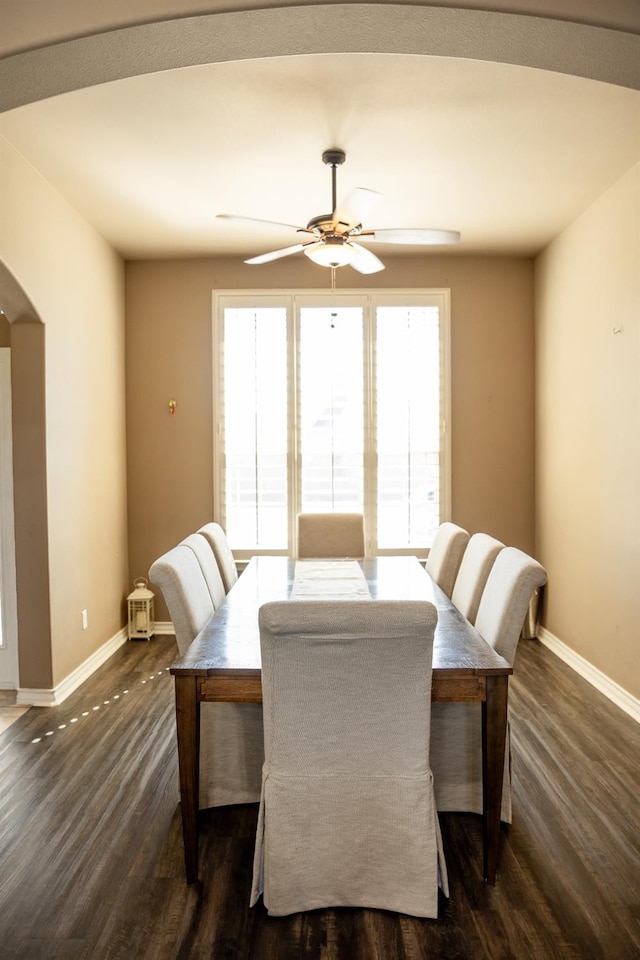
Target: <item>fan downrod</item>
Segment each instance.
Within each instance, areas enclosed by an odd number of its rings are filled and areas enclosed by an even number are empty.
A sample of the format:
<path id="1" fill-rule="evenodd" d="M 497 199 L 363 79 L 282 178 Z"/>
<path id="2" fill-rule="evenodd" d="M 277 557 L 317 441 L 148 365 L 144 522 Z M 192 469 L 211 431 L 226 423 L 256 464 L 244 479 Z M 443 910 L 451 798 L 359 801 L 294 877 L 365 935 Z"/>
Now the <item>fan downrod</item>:
<path id="1" fill-rule="evenodd" d="M 307 226 L 308 230 L 318 229 L 322 232 L 331 225 L 336 208 L 337 184 L 337 167 L 343 164 L 346 158 L 346 154 L 343 150 L 336 148 L 332 148 L 323 152 L 322 157 L 323 162 L 331 168 L 332 192 L 332 214 L 316 217 L 311 220 Z"/>

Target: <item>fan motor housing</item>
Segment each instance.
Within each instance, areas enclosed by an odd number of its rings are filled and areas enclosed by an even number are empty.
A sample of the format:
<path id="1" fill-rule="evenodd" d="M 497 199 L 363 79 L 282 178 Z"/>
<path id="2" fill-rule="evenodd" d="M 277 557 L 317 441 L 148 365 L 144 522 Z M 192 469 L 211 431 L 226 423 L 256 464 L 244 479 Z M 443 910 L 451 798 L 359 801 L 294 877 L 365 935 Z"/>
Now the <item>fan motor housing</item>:
<path id="1" fill-rule="evenodd" d="M 319 231 L 323 233 L 329 233 L 333 232 L 333 214 L 325 214 L 312 218 L 307 225 L 307 230 L 314 231 Z"/>

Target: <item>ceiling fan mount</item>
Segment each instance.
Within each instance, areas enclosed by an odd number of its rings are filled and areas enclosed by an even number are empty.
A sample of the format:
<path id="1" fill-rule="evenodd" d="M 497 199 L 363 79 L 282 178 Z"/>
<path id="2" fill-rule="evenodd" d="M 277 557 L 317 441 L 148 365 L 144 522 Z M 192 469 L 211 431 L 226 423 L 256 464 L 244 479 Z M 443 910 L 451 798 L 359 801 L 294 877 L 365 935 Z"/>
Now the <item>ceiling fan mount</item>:
<path id="1" fill-rule="evenodd" d="M 355 237 L 363 241 L 409 244 L 445 244 L 458 242 L 460 234 L 454 231 L 418 228 L 363 230 L 362 222 L 380 197 L 376 191 L 360 187 L 353 190 L 343 202 L 337 204 L 337 170 L 346 160 L 346 152 L 336 147 L 323 151 L 322 158 L 324 164 L 331 167 L 332 183 L 332 213 L 315 216 L 303 227 L 229 214 L 218 214 L 218 218 L 264 223 L 288 228 L 309 236 L 309 240 L 245 260 L 246 264 L 261 264 L 302 252 L 317 264 L 334 268 L 348 264 L 362 274 L 374 273 L 384 269 L 384 264 L 370 251 L 359 243 L 352 242 Z"/>
<path id="2" fill-rule="evenodd" d="M 323 152 L 322 156 L 322 160 L 326 165 L 337 166 L 342 165 L 346 159 L 346 152 L 340 149 L 333 148 Z"/>

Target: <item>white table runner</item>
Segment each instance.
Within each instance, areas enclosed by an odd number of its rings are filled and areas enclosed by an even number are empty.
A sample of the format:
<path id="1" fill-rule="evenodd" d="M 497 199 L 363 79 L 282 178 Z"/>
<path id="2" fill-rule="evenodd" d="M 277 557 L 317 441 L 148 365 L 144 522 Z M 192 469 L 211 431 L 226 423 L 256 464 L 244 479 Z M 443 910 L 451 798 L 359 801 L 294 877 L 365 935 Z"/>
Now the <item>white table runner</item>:
<path id="1" fill-rule="evenodd" d="M 290 599 L 307 600 L 330 600 L 371 599 L 369 588 L 363 573 L 357 561 L 335 560 L 319 561 L 296 561 L 294 582 Z"/>

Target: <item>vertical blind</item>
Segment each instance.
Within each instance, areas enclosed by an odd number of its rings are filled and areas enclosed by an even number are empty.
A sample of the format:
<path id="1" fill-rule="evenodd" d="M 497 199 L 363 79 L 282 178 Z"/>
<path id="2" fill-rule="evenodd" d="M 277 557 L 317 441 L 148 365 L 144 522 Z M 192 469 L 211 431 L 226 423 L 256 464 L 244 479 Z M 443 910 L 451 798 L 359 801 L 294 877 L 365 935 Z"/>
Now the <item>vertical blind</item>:
<path id="1" fill-rule="evenodd" d="M 299 405 L 298 430 L 300 510 L 312 512 L 363 512 L 364 506 L 363 308 L 335 307 L 302 307 L 300 311 L 299 336 L 299 356 L 297 394 Z"/>
<path id="2" fill-rule="evenodd" d="M 226 308 L 224 316 L 223 359 L 221 374 L 224 401 L 222 410 L 224 465 L 222 480 L 225 509 L 225 525 L 230 543 L 235 547 L 286 549 L 288 540 L 287 474 L 288 466 L 287 311 L 283 308 Z"/>
<path id="3" fill-rule="evenodd" d="M 433 307 L 383 307 L 376 310 L 376 391 L 377 509 L 377 540 L 380 548 L 400 546 L 422 547 L 432 542 L 440 517 L 439 502 L 440 378 L 439 326 L 438 309 Z"/>

